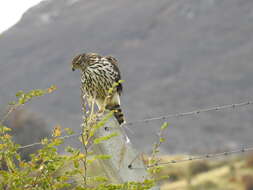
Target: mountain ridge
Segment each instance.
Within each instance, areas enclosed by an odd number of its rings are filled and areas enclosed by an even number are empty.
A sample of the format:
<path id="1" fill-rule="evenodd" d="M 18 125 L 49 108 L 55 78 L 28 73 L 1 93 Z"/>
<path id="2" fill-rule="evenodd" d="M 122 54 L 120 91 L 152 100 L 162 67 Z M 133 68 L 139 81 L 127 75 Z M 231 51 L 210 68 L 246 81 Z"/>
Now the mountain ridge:
<path id="1" fill-rule="evenodd" d="M 3 33 L 0 39 L 0 53 L 1 67 L 0 72 L 1 88 L 0 101 L 2 106 L 15 98 L 15 93 L 19 90 L 28 90 L 34 88 L 45 88 L 53 84 L 58 85 L 58 90 L 53 94 L 35 101 L 27 106 L 28 108 L 46 117 L 52 124 L 59 123 L 65 127 L 71 127 L 78 130 L 80 124 L 79 73 L 71 71 L 70 64 L 72 57 L 81 52 L 97 52 L 104 55 L 114 55 L 119 61 L 123 76 L 125 91 L 122 97 L 122 106 L 128 121 L 171 113 L 193 110 L 214 105 L 222 105 L 251 100 L 253 91 L 252 83 L 253 77 L 252 53 L 253 47 L 252 42 L 253 2 L 249 0 L 241 2 L 234 0 L 176 0 L 169 1 L 162 0 L 158 2 L 154 0 L 124 1 L 107 0 L 102 3 L 98 1 L 61 1 L 57 0 L 43 2 L 27 11 L 16 25 Z M 169 140 L 163 147 L 166 152 L 188 152 L 209 147 L 215 150 L 222 142 L 225 147 L 229 147 L 250 142 L 252 129 L 252 108 L 244 109 L 240 112 L 228 112 L 204 114 L 200 118 L 170 119 L 171 127 L 166 135 Z M 143 147 L 147 149 L 151 148 L 150 141 L 156 138 L 153 134 L 157 131 L 161 122 L 137 125 L 131 128 L 135 134 L 129 134 L 138 148 Z"/>

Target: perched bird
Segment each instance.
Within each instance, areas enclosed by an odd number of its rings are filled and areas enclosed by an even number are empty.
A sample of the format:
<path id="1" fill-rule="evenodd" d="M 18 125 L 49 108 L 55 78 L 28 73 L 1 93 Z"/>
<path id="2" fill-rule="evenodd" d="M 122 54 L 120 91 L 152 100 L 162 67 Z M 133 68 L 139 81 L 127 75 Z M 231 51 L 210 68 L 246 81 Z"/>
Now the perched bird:
<path id="1" fill-rule="evenodd" d="M 96 53 L 85 53 L 77 55 L 73 58 L 72 65 L 72 70 L 74 71 L 78 68 L 81 72 L 81 79 L 82 89 L 86 94 L 90 98 L 94 99 L 99 109 L 99 112 L 103 112 L 105 109 L 114 111 L 114 115 L 120 125 L 125 122 L 124 116 L 120 107 L 120 96 L 122 92 L 122 84 L 117 82 L 121 81 L 120 69 L 119 71 L 118 62 L 114 57 L 110 56 L 102 56 Z M 115 83 L 118 83 L 118 84 L 113 91 L 109 93 L 110 89 L 112 89 Z"/>

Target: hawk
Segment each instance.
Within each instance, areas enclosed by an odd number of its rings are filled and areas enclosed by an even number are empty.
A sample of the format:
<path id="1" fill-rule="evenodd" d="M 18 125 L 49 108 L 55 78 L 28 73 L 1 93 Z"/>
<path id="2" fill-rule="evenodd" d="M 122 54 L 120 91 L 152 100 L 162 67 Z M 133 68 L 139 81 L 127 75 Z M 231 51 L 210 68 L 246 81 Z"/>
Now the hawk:
<path id="1" fill-rule="evenodd" d="M 118 65 L 118 61 L 114 57 L 110 56 L 102 56 L 96 53 L 84 53 L 78 55 L 73 58 L 72 65 L 72 70 L 74 71 L 78 68 L 81 72 L 81 82 L 82 86 L 81 87 L 88 97 L 94 99 L 98 107 L 100 112 L 102 112 L 106 109 L 109 110 L 114 111 L 114 115 L 120 125 L 125 122 L 124 116 L 120 107 L 120 96 L 122 92 L 122 84 L 117 82 L 121 81 L 121 76 L 120 71 Z M 116 82 L 118 84 L 112 92 L 113 93 L 109 94 L 109 90 L 110 90 Z"/>

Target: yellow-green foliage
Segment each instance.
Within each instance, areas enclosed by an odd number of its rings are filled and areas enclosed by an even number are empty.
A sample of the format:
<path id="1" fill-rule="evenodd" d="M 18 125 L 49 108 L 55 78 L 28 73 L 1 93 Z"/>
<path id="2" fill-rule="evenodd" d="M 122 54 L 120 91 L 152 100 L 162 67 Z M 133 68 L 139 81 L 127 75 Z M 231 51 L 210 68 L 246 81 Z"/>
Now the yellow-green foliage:
<path id="1" fill-rule="evenodd" d="M 111 184 L 109 179 L 104 176 L 88 176 L 87 172 L 89 165 L 100 159 L 110 159 L 110 155 L 97 155 L 92 152 L 90 148 L 91 145 L 101 143 L 111 139 L 118 134 L 113 134 L 98 138 L 94 138 L 95 131 L 103 126 L 114 113 L 109 113 L 99 122 L 96 121 L 96 113 L 92 113 L 84 123 L 83 131 L 80 139 L 83 146 L 83 151 L 72 147 L 65 148 L 66 154 L 58 154 L 58 148 L 63 142 L 65 138 L 61 138 L 63 131 L 60 126 L 56 126 L 53 132 L 51 139 L 45 138 L 41 141 L 42 148 L 30 156 L 30 161 L 22 160 L 19 151 L 20 145 L 14 143 L 10 134 L 10 129 L 2 124 L 12 111 L 36 97 L 44 95 L 52 92 L 57 88 L 54 86 L 44 90 L 33 90 L 27 93 L 21 91 L 17 93 L 17 101 L 11 103 L 10 109 L 0 122 L 0 189 L 9 190 L 53 190 L 64 189 L 87 190 L 141 190 L 150 189 L 154 184 L 154 180 L 150 179 L 147 179 L 142 182 L 129 182 L 121 184 Z M 68 135 L 74 133 L 69 129 L 65 129 Z"/>

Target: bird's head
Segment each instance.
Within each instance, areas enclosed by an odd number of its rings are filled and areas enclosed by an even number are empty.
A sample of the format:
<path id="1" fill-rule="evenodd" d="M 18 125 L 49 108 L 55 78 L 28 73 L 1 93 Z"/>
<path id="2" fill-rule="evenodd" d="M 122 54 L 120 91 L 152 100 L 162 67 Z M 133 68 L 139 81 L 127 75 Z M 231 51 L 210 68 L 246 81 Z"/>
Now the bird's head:
<path id="1" fill-rule="evenodd" d="M 84 70 L 87 67 L 95 63 L 97 59 L 100 59 L 101 57 L 101 56 L 95 53 L 82 53 L 84 54 L 80 54 L 74 57 L 72 61 L 72 70 L 75 71 L 76 69 L 80 69 Z"/>
<path id="2" fill-rule="evenodd" d="M 80 69 L 85 66 L 85 54 L 80 54 L 76 56 L 73 58 L 71 65 L 72 63 L 72 71 L 75 71 L 76 69 Z"/>

